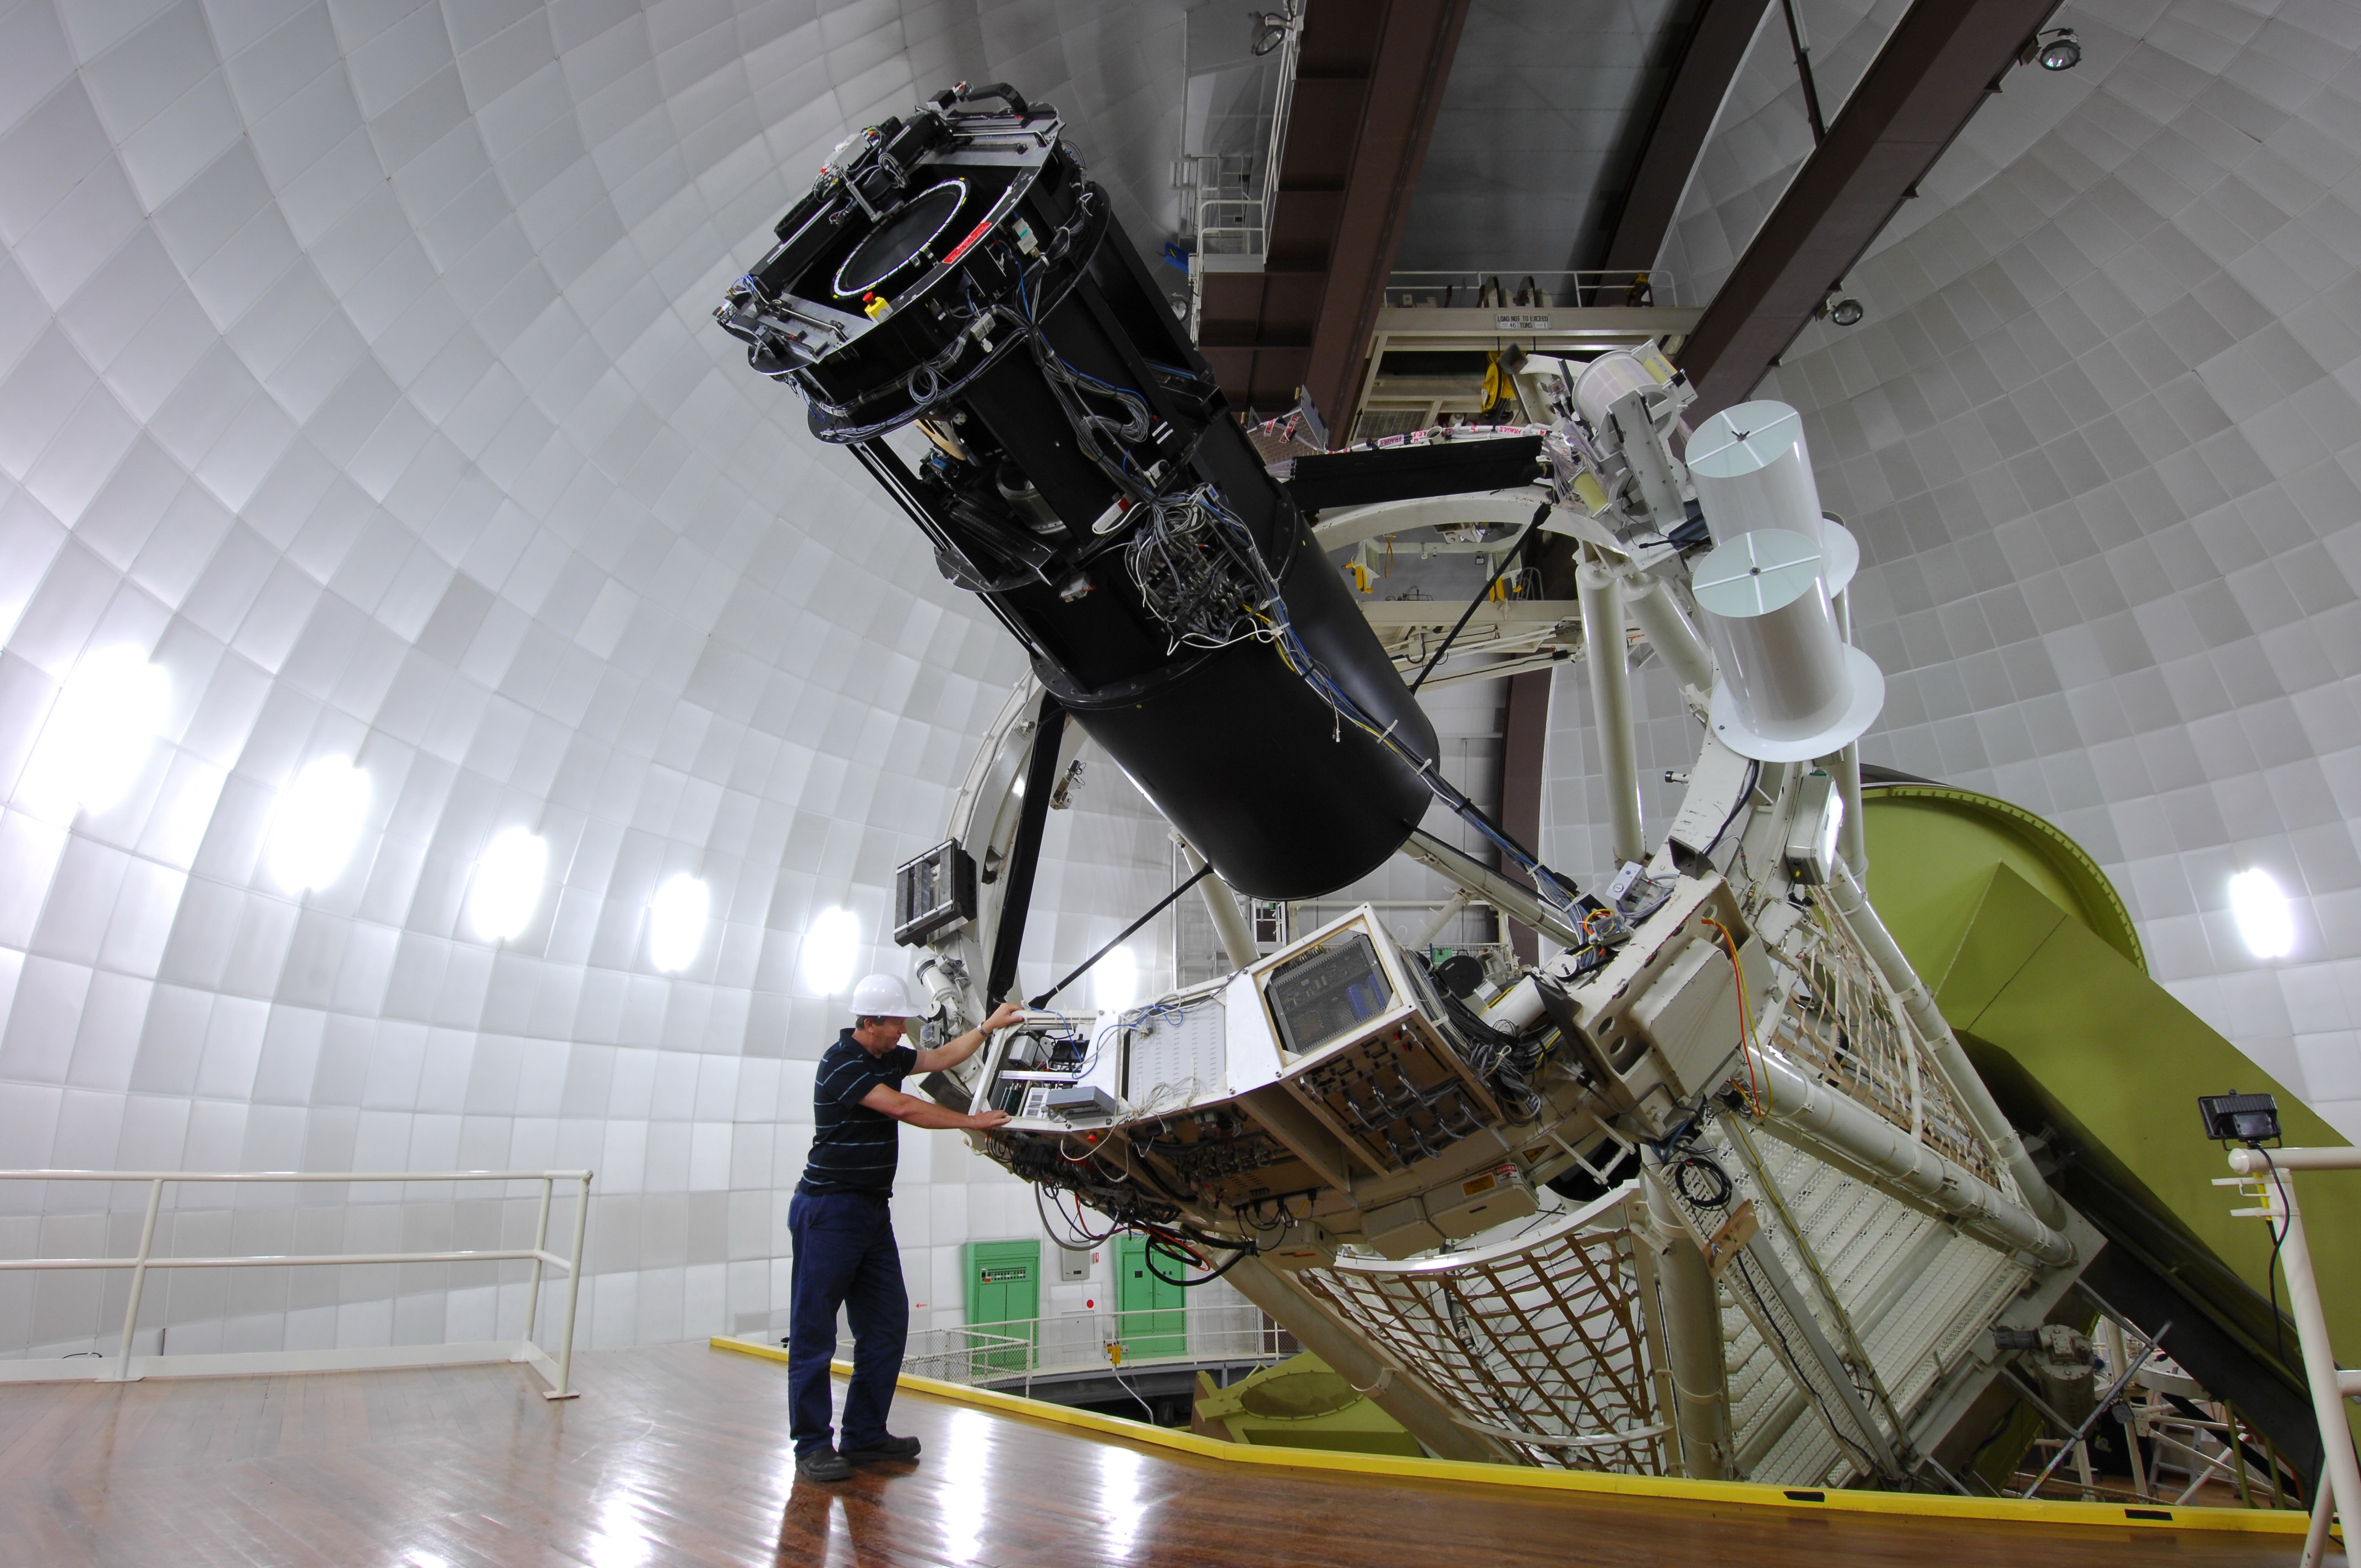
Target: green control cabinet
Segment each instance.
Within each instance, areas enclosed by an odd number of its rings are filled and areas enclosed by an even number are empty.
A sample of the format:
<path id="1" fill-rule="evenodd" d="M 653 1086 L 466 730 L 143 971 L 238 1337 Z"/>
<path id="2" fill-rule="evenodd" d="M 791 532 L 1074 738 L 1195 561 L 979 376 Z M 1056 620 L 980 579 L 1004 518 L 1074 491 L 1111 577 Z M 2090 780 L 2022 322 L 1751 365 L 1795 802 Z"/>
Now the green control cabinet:
<path id="1" fill-rule="evenodd" d="M 1030 1336 L 1032 1321 L 1038 1318 L 1042 1244 L 1037 1239 L 966 1243 L 963 1249 L 966 1323 L 972 1328 Z M 1013 1347 L 977 1357 L 979 1365 L 998 1371 L 1025 1371 L 1026 1352 Z M 1022 1330 L 996 1331 L 991 1324 L 1026 1324 Z"/>
<path id="2" fill-rule="evenodd" d="M 1159 1277 L 1148 1267 L 1145 1237 L 1128 1234 L 1117 1238 L 1115 1255 L 1118 1326 L 1126 1361 L 1182 1356 L 1187 1354 L 1185 1288 Z M 1156 1264 L 1166 1275 L 1177 1277 L 1182 1266 L 1164 1257 Z"/>

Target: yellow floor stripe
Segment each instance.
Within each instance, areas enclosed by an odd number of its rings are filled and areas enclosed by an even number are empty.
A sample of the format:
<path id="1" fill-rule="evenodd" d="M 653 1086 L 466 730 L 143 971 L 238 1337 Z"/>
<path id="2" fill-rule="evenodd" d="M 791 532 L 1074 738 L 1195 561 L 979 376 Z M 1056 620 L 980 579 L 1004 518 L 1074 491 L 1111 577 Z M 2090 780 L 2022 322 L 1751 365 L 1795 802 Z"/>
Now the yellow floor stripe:
<path id="1" fill-rule="evenodd" d="M 1828 1511 L 2090 1527 L 2213 1530 L 2302 1536 L 2309 1520 L 2299 1511 L 1984 1498 L 1931 1494 L 1784 1487 L 1756 1483 L 1704 1481 L 1241 1444 L 905 1373 L 897 1383 L 907 1391 L 1230 1464 L 1586 1494 Z M 787 1353 L 771 1346 L 716 1336 L 708 1342 L 715 1348 L 785 1364 Z M 850 1375 L 850 1364 L 838 1360 L 832 1367 L 839 1376 Z"/>

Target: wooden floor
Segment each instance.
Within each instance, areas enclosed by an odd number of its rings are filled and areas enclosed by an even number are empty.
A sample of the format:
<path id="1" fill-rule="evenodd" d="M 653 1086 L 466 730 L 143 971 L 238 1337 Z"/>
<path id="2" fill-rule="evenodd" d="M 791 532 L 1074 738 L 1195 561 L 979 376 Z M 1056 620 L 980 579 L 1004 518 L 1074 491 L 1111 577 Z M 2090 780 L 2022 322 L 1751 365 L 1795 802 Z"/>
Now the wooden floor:
<path id="1" fill-rule="evenodd" d="M 867 1470 L 835 1488 L 796 1482 L 789 1453 L 784 1367 L 688 1345 L 584 1355 L 576 1362 L 580 1400 L 553 1406 L 523 1369 L 502 1367 L 134 1384 L 0 1387 L 0 1566 L 255 1564 L 449 1568 L 565 1563 L 616 1568 L 672 1564 L 1366 1564 L 1401 1568 L 1479 1564 L 1888 1564 L 2022 1568 L 2033 1563 L 2287 1563 L 2297 1552 L 2288 1538 L 1969 1524 L 1546 1497 L 1436 1485 L 1249 1471 L 904 1394 L 893 1425 L 925 1441 L 922 1464 Z"/>

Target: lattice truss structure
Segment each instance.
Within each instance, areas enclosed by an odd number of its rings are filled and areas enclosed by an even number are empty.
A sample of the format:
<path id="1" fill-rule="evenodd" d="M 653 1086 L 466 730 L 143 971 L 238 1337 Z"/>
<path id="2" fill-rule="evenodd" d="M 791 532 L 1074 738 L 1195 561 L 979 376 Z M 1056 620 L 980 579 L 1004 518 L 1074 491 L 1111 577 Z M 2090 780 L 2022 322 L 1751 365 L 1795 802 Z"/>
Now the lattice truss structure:
<path id="1" fill-rule="evenodd" d="M 1738 1464 L 1748 1477 L 1784 1484 L 1840 1485 L 1915 1464 L 1912 1427 L 1976 1338 L 2028 1282 L 2032 1271 L 2017 1259 L 1961 1234 L 1799 1148 L 1756 1135 L 1736 1118 L 1712 1127 L 1697 1145 L 1729 1177 L 1730 1192 L 1714 1208 L 1689 1201 L 1690 1188 L 1668 1182 L 1659 1187 L 1700 1240 L 1751 1199 L 1763 1234 L 1724 1270 L 1726 1364 Z M 1771 942 L 1775 966 L 1769 1004 L 1753 1029 L 1756 1048 L 1781 1056 L 2020 1203 L 2025 1200 L 1995 1151 L 1977 1130 L 1894 994 L 1839 909 L 1815 898 Z"/>
<path id="2" fill-rule="evenodd" d="M 1427 1381 L 1459 1412 L 1464 1424 L 1499 1439 L 1534 1465 L 1658 1475 L 1667 1471 L 1666 1427 L 1659 1417 L 1652 1374 L 1660 1362 L 1640 1309 L 1641 1287 L 1626 1190 L 1599 1202 L 1540 1223 L 1526 1234 L 1469 1253 L 1401 1264 L 1356 1259 L 1302 1274 L 1301 1282 L 1318 1299 L 1401 1366 Z"/>
<path id="3" fill-rule="evenodd" d="M 1816 898 L 1773 944 L 1777 968 L 1772 1001 L 1755 1032 L 1759 1047 L 1776 1051 L 2021 1204 L 2026 1199 L 1964 1110 L 1884 979 L 1839 911 L 1828 900 Z"/>
<path id="4" fill-rule="evenodd" d="M 1835 1486 L 1913 1468 L 1917 1421 L 1980 1334 L 2032 1277 L 2026 1266 L 1875 1190 L 1805 1151 L 1755 1135 L 1739 1122 L 1715 1124 L 1693 1146 L 1726 1173 L 1730 1190 L 1712 1205 L 1692 1201 L 1699 1183 L 1667 1180 L 1652 1184 L 1697 1234 L 1709 1235 L 1739 1207 L 1751 1201 L 1763 1229 L 1721 1273 L 1728 1387 L 1739 1472 L 1747 1478 L 1784 1485 Z"/>

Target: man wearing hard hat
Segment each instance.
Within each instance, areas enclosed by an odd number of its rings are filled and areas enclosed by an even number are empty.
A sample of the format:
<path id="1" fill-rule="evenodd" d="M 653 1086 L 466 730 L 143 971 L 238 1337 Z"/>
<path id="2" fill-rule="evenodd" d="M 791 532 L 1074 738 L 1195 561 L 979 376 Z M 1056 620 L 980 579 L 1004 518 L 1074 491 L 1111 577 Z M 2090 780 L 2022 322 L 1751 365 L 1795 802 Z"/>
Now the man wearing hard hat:
<path id="1" fill-rule="evenodd" d="M 991 1034 L 1022 1019 L 1022 1008 L 1005 1003 L 980 1026 L 939 1047 L 917 1050 L 904 1043 L 905 1026 L 917 1013 L 901 979 L 876 973 L 860 981 L 851 996 L 855 1021 L 822 1056 L 815 1077 L 815 1124 L 809 1157 L 788 1212 L 793 1249 L 789 1350 L 791 1431 L 799 1475 L 817 1481 L 843 1481 L 857 1462 L 917 1459 L 918 1440 L 888 1435 L 885 1422 L 906 1343 L 908 1303 L 888 1207 L 898 1156 L 898 1122 L 923 1128 L 983 1131 L 1010 1120 L 1004 1111 L 961 1113 L 901 1091 L 906 1076 L 948 1069 L 970 1058 Z M 840 1307 L 844 1310 L 855 1340 L 853 1368 L 843 1412 L 840 1449 L 831 1445 L 829 1373 Z"/>

